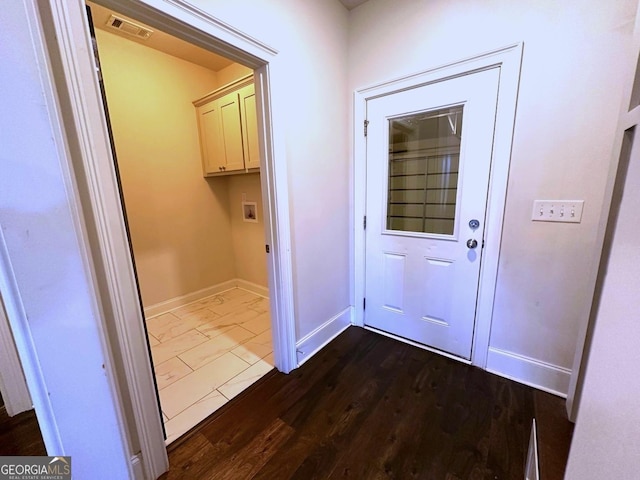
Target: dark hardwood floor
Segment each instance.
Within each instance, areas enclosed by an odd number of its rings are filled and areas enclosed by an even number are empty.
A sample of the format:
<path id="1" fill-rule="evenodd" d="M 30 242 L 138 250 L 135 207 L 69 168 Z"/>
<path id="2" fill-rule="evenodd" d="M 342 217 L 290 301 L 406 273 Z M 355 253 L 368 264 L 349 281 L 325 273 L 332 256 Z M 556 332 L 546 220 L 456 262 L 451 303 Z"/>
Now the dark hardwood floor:
<path id="1" fill-rule="evenodd" d="M 545 412 L 546 419 L 562 423 L 562 428 L 568 428 L 562 399 L 443 357 L 352 326 L 300 368 L 288 375 L 272 372 L 175 443 L 169 448 L 170 470 L 161 479 L 339 479 L 522 479 L 532 419 L 538 408 Z M 545 480 L 562 479 L 570 437 L 563 441 L 557 440 L 542 476 Z"/>
<path id="2" fill-rule="evenodd" d="M 46 455 L 46 450 L 44 444 L 35 414 L 33 410 L 21 413 L 13 417 L 8 416 L 4 407 L 0 407 L 0 456 L 37 456 Z"/>
<path id="3" fill-rule="evenodd" d="M 541 479 L 559 480 L 563 477 L 573 426 L 566 418 L 562 399 L 443 357 L 352 326 L 300 368 L 287 375 L 273 371 L 169 447 L 170 470 L 161 479 L 262 479 L 271 480 L 294 479 L 446 479 L 522 479 L 532 416 L 538 420 Z M 35 415 L 30 411 L 9 419 L 0 408 L 0 455 L 46 455 Z"/>

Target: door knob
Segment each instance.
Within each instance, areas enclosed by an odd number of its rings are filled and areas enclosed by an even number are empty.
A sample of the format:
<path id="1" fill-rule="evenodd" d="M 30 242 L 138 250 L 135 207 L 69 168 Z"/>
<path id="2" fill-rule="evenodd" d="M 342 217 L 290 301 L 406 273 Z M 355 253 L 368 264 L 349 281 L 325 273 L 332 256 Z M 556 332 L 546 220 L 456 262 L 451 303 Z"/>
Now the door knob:
<path id="1" fill-rule="evenodd" d="M 470 240 L 467 240 L 466 244 L 469 249 L 474 249 L 476 248 L 478 243 L 477 240 L 473 239 L 468 239 Z"/>

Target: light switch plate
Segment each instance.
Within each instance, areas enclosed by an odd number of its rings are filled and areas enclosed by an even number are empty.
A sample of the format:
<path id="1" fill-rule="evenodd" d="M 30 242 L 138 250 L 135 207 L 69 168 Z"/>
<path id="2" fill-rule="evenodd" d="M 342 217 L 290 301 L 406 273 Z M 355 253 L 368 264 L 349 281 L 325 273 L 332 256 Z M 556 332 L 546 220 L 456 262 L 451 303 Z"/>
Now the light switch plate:
<path id="1" fill-rule="evenodd" d="M 581 221 L 584 203 L 584 200 L 534 200 L 532 215 L 532 221 L 558 222 L 569 223 L 580 223 Z"/>

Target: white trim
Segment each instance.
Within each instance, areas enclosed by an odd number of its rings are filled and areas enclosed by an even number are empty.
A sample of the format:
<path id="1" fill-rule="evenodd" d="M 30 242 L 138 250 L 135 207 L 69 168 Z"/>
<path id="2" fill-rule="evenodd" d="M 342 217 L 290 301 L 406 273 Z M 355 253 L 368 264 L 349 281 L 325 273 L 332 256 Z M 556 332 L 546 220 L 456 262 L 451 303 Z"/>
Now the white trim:
<path id="1" fill-rule="evenodd" d="M 296 331 L 294 301 L 293 271 L 289 206 L 288 175 L 287 159 L 283 131 L 286 109 L 274 110 L 274 106 L 286 104 L 288 97 L 286 90 L 279 91 L 273 88 L 285 84 L 285 78 L 289 73 L 285 66 L 279 64 L 279 57 L 273 57 L 270 62 L 254 70 L 258 126 L 260 134 L 261 184 L 265 234 L 265 243 L 271 247 L 271 254 L 267 256 L 268 277 L 274 357 L 277 369 L 284 373 L 288 373 L 298 366 L 296 354 Z"/>
<path id="2" fill-rule="evenodd" d="M 193 292 L 166 300 L 149 306 L 144 308 L 144 314 L 146 319 L 148 319 L 163 314 L 175 309 L 233 288 L 238 286 L 238 281 L 234 279 Z"/>
<path id="3" fill-rule="evenodd" d="M 131 457 L 130 461 L 131 469 L 133 473 L 133 478 L 136 480 L 145 480 L 144 467 L 141 459 L 139 454 Z"/>
<path id="4" fill-rule="evenodd" d="M 539 465 L 538 443 L 537 438 L 537 431 L 536 420 L 535 417 L 532 421 L 532 427 L 530 435 L 527 459 L 525 467 L 525 480 L 540 480 Z"/>
<path id="5" fill-rule="evenodd" d="M 123 217 L 104 116 L 101 98 L 83 4 L 61 0 L 49 0 L 52 25 L 45 26 L 44 32 L 55 33 L 55 39 L 45 35 L 49 48 L 59 53 L 60 64 L 50 65 L 49 74 L 54 79 L 64 75 L 66 91 L 57 90 L 58 101 L 65 105 L 55 104 L 56 110 L 52 115 L 60 130 L 74 150 L 61 155 L 61 163 L 75 174 L 79 192 L 78 197 L 70 201 L 73 208 L 86 214 L 84 229 L 89 232 L 79 240 L 80 247 L 90 255 L 92 261 L 102 273 L 92 275 L 102 301 L 100 308 L 103 317 L 112 316 L 109 328 L 104 322 L 99 327 L 108 345 L 107 337 L 114 335 L 118 343 L 104 349 L 111 363 L 122 363 L 125 378 L 114 378 L 114 389 L 118 396 L 116 411 L 126 412 L 125 404 L 130 403 L 134 418 L 121 418 L 128 443 L 123 448 L 130 449 L 137 436 L 145 469 L 154 479 L 168 469 L 168 460 L 163 440 L 163 433 L 147 342 Z M 82 164 L 82 169 L 75 165 L 73 156 Z M 115 366 L 108 371 L 118 372 Z"/>
<path id="6" fill-rule="evenodd" d="M 297 351 L 297 358 L 300 366 L 310 358 L 334 339 L 351 325 L 352 307 L 350 306 L 325 322 L 301 339 L 296 345 Z"/>
<path id="7" fill-rule="evenodd" d="M 69 154 L 62 157 L 70 169 L 75 171 L 81 185 L 82 206 L 86 209 L 92 244 L 87 237 L 79 239 L 81 246 L 92 253 L 95 263 L 103 268 L 97 279 L 102 296 L 102 305 L 111 317 L 117 345 L 113 346 L 121 358 L 125 378 L 120 378 L 124 393 L 129 395 L 134 418 L 126 422 L 133 435 L 137 434 L 141 447 L 141 461 L 148 478 L 156 478 L 166 471 L 168 464 L 140 307 L 100 95 L 82 1 L 49 0 L 52 16 L 50 24 L 43 27 L 36 21 L 32 26 L 32 35 L 43 35 L 50 48 L 61 53 L 60 70 L 49 74 L 63 78 L 58 95 L 67 100 L 68 108 L 57 105 L 55 114 L 62 117 L 64 111 L 69 122 L 65 134 L 77 148 L 75 162 Z M 290 239 L 286 151 L 282 127 L 285 123 L 277 106 L 286 104 L 286 93 L 274 89 L 287 74 L 272 49 L 208 14 L 179 0 L 148 0 L 134 3 L 122 0 L 104 0 L 99 3 L 112 7 L 153 26 L 160 24 L 165 31 L 255 68 L 256 94 L 257 98 L 266 240 L 272 247 L 272 254 L 267 257 L 269 282 L 274 291 L 271 306 L 275 360 L 277 368 L 286 373 L 296 367 L 292 269 Z"/>
<path id="8" fill-rule="evenodd" d="M 241 279 L 237 279 L 235 280 L 237 288 L 243 289 L 260 296 L 265 298 L 269 298 L 269 293 L 270 293 L 268 288 L 255 283 L 251 282 Z"/>
<path id="9" fill-rule="evenodd" d="M 33 403 L 30 396 L 23 371 L 7 316 L 3 305 L 2 298 L 0 298 L 0 390 L 8 416 L 13 416 L 33 408 Z"/>
<path id="10" fill-rule="evenodd" d="M 240 288 L 269 299 L 269 288 L 241 279 L 233 279 L 200 290 L 176 297 L 158 303 L 144 308 L 144 315 L 147 320 L 151 318 L 171 311 L 175 309 L 234 288 Z"/>
<path id="11" fill-rule="evenodd" d="M 486 367 L 500 248 L 508 177 L 523 49 L 523 44 L 519 43 L 459 61 L 356 90 L 354 94 L 354 262 L 353 277 L 355 314 L 353 324 L 364 327 L 364 316 L 363 301 L 365 293 L 365 233 L 362 227 L 362 220 L 366 212 L 366 142 L 362 130 L 366 115 L 366 102 L 377 97 L 485 69 L 499 67 L 500 74 L 494 142 L 486 220 L 485 243 L 482 260 L 471 363 L 482 368 Z"/>
<path id="12" fill-rule="evenodd" d="M 48 452 L 64 452 L 62 443 L 55 419 L 55 415 L 39 363 L 24 307 L 11 262 L 3 232 L 0 227 L 0 290 L 2 294 L 7 317 L 10 322 L 16 344 L 24 370 L 25 376 L 36 412 L 44 444 Z"/>
<path id="13" fill-rule="evenodd" d="M 486 370 L 490 372 L 550 393 L 561 397 L 566 398 L 570 380 L 571 370 L 566 368 L 550 364 L 528 357 L 492 347 L 488 351 L 487 365 Z"/>

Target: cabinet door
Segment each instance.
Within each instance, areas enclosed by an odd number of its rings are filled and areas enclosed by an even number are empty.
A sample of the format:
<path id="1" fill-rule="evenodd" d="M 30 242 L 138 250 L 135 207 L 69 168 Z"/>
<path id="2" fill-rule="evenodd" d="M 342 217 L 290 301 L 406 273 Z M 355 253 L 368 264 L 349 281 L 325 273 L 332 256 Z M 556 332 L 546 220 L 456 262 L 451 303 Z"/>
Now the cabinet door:
<path id="1" fill-rule="evenodd" d="M 221 173 L 222 167 L 221 158 L 224 156 L 221 148 L 220 118 L 218 106 L 217 102 L 211 102 L 198 108 L 203 169 L 205 174 Z"/>
<path id="2" fill-rule="evenodd" d="M 259 146 L 258 137 L 256 104 L 255 89 L 253 84 L 244 87 L 239 90 L 242 124 L 242 132 L 244 152 L 245 166 L 247 169 L 260 167 Z"/>
<path id="3" fill-rule="evenodd" d="M 217 100 L 220 116 L 221 144 L 223 152 L 222 167 L 225 172 L 241 170 L 245 168 L 243 156 L 240 110 L 237 92 L 233 92 L 222 97 Z"/>

